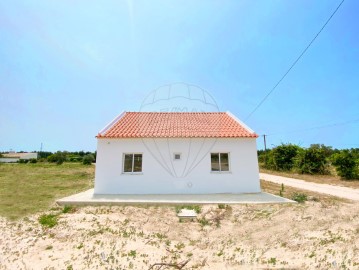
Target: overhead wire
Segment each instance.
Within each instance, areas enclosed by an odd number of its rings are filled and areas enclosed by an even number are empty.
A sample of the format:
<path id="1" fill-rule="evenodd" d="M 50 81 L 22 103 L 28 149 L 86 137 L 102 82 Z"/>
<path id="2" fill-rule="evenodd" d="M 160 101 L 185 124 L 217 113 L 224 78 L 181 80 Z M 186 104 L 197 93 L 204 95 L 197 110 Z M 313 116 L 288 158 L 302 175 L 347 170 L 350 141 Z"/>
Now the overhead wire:
<path id="1" fill-rule="evenodd" d="M 347 121 L 330 124 L 317 126 L 301 129 L 294 130 L 281 132 L 277 132 L 269 134 L 266 134 L 266 136 L 272 136 L 280 134 L 285 134 L 297 132 L 301 132 L 308 131 L 325 128 L 333 127 L 337 126 L 341 126 L 355 123 L 359 122 L 359 119 L 355 119 L 353 120 L 349 120 Z"/>
<path id="2" fill-rule="evenodd" d="M 321 28 L 310 42 L 302 52 L 296 59 L 289 68 L 275 85 L 264 97 L 258 104 L 249 114 L 244 120 L 248 120 L 259 108 L 274 91 L 283 80 L 293 68 L 310 47 L 324 29 L 329 22 L 339 9 L 345 0 L 342 0 L 340 3 Z"/>

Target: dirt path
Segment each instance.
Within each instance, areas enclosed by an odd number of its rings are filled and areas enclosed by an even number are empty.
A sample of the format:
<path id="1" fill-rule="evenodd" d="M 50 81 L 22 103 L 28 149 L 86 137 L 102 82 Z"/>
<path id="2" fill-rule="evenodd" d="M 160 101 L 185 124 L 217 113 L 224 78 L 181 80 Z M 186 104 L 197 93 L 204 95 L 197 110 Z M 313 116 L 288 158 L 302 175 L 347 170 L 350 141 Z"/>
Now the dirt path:
<path id="1" fill-rule="evenodd" d="M 260 179 L 280 184 L 288 185 L 289 186 L 307 190 L 315 192 L 322 193 L 339 197 L 352 200 L 359 201 L 359 189 L 348 188 L 346 187 L 336 186 L 325 184 L 320 184 L 297 179 L 279 176 L 268 174 L 260 173 Z"/>

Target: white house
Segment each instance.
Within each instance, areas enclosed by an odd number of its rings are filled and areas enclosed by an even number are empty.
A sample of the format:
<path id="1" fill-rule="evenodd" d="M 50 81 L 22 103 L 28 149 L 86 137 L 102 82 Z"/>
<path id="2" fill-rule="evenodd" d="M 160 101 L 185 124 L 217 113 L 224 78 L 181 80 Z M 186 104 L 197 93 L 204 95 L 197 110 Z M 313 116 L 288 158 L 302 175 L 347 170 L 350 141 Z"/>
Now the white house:
<path id="1" fill-rule="evenodd" d="M 257 134 L 229 112 L 197 113 L 191 113 L 124 112 L 117 117 L 102 130 L 98 135 L 95 181 L 94 194 L 194 194 L 217 193 L 253 193 L 260 192 L 259 172 L 258 167 L 256 143 Z"/>

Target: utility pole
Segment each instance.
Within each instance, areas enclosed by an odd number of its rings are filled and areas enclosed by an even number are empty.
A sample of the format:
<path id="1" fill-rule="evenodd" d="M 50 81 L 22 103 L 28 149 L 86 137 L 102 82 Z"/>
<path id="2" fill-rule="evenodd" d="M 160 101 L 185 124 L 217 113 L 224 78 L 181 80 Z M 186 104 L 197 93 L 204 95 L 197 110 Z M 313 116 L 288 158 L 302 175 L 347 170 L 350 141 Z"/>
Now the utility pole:
<path id="1" fill-rule="evenodd" d="M 264 144 L 265 154 L 265 168 L 267 165 L 267 153 L 266 140 L 266 136 L 268 136 L 264 134 L 263 136 L 264 140 Z"/>
<path id="2" fill-rule="evenodd" d="M 38 157 L 38 158 L 42 158 L 41 154 L 42 152 L 43 144 L 41 141 L 40 151 Z"/>

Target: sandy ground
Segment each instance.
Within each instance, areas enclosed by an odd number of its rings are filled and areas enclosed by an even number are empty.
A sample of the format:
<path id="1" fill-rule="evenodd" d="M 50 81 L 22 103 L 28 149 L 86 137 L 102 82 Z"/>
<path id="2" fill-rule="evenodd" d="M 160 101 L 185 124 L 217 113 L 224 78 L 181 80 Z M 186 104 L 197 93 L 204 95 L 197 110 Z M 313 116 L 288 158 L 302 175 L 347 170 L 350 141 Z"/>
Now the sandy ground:
<path id="1" fill-rule="evenodd" d="M 0 269 L 149 269 L 155 263 L 178 263 L 189 260 L 182 269 L 359 269 L 359 203 L 345 203 L 332 200 L 333 202 L 320 202 L 310 201 L 303 204 L 273 205 L 233 205 L 222 210 L 216 205 L 202 206 L 202 212 L 196 220 L 179 220 L 173 207 L 166 206 L 154 207 L 134 207 L 130 206 L 102 207 L 86 207 L 75 209 L 73 213 L 59 214 L 59 222 L 54 228 L 43 228 L 38 221 L 38 214 L 13 223 L 0 217 Z M 61 209 L 53 209 L 50 213 L 60 213 Z"/>
<path id="2" fill-rule="evenodd" d="M 260 179 L 261 179 L 279 184 L 282 184 L 290 186 L 315 192 L 322 193 L 346 199 L 352 200 L 359 201 L 359 189 L 337 186 L 325 184 L 320 184 L 306 181 L 297 179 L 279 176 L 264 173 L 260 173 Z"/>

